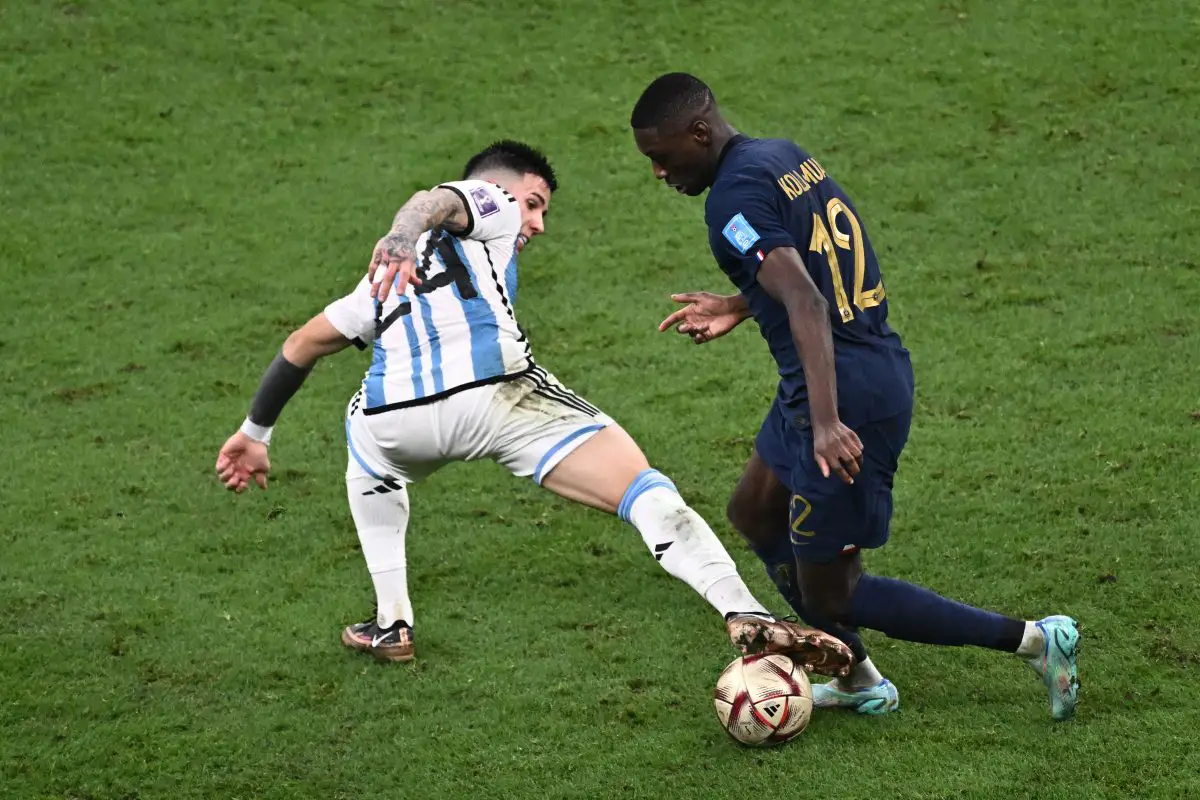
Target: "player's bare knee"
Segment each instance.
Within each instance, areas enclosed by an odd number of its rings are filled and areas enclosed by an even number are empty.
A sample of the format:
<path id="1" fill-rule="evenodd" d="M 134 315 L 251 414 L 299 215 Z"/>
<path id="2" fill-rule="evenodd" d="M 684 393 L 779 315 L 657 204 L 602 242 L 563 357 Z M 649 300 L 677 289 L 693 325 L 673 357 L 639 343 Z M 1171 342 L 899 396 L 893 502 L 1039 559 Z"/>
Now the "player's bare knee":
<path id="1" fill-rule="evenodd" d="M 726 518 L 733 527 L 745 536 L 747 530 L 751 527 L 750 510 L 747 505 L 744 496 L 735 489 L 726 506 Z"/>
<path id="2" fill-rule="evenodd" d="M 730 523 L 752 545 L 765 546 L 785 531 L 788 524 L 788 505 L 790 493 L 758 455 L 753 453 L 726 506 L 726 516 Z"/>
<path id="3" fill-rule="evenodd" d="M 779 518 L 779 514 L 772 514 L 770 509 L 764 508 L 764 498 L 751 491 L 745 491 L 740 484 L 730 498 L 726 507 L 726 516 L 731 525 L 751 544 L 764 545 L 780 534 L 781 525 L 786 525 L 786 516 Z"/>
<path id="4" fill-rule="evenodd" d="M 649 469 L 648 461 L 634 440 L 619 426 L 611 424 L 594 434 L 546 473 L 540 481 L 542 486 L 568 499 L 610 512 L 616 511 L 622 499 L 641 473 Z"/>
<path id="5" fill-rule="evenodd" d="M 759 509 L 763 501 L 761 489 L 751 477 L 747 471 L 737 483 L 727 503 L 726 512 L 727 518 L 734 527 L 744 534 L 748 531 L 757 527 L 761 516 Z"/>

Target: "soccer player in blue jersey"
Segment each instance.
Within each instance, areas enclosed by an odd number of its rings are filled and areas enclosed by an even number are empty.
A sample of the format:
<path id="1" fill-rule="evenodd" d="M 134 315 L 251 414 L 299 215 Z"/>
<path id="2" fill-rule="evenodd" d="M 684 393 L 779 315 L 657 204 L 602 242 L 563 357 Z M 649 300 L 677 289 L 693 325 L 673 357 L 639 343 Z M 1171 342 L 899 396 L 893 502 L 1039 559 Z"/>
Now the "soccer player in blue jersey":
<path id="1" fill-rule="evenodd" d="M 814 687 L 815 704 L 881 715 L 899 707 L 898 690 L 874 667 L 856 630 L 869 627 L 897 639 L 941 645 L 972 645 L 1018 654 L 1039 672 L 1047 689 L 1054 720 L 1073 716 L 1078 688 L 1076 657 L 1080 636 L 1074 620 L 1063 615 L 1027 622 L 958 603 L 910 583 L 864 573 L 859 550 L 881 547 L 888 539 L 894 476 L 911 424 L 914 380 L 908 352 L 887 322 L 888 296 L 867 230 L 847 195 L 811 155 L 789 140 L 753 138 L 739 133 L 724 118 L 709 87 L 692 75 L 671 72 L 651 82 L 633 108 L 631 122 L 638 150 L 650 161 L 655 177 L 687 197 L 709 192 L 704 207 L 710 247 L 719 266 L 738 290 L 731 297 L 698 292 L 673 297 L 688 304 L 665 319 L 660 330 L 675 328 L 699 344 L 713 340 L 753 316 L 777 364 L 780 380 L 776 397 L 757 436 L 755 448 L 728 506 L 728 517 L 764 563 L 786 600 L 806 622 L 836 635 L 852 647 L 857 663 L 851 675 Z"/>

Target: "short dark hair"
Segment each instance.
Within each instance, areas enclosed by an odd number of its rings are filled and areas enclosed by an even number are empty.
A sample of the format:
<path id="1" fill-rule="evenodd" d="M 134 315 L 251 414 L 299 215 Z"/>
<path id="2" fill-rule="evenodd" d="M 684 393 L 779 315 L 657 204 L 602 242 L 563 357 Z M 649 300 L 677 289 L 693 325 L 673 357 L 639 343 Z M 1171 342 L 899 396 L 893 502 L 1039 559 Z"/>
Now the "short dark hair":
<path id="1" fill-rule="evenodd" d="M 532 146 L 513 140 L 500 140 L 492 144 L 472 157 L 467 163 L 463 171 L 463 180 L 493 168 L 507 170 L 523 175 L 532 173 L 542 178 L 553 192 L 558 190 L 557 176 L 544 154 Z"/>
<path id="2" fill-rule="evenodd" d="M 630 125 L 635 129 L 659 127 L 668 123 L 679 122 L 683 116 L 699 113 L 716 101 L 711 90 L 702 80 L 688 73 L 676 72 L 662 75 L 649 84 L 636 103 L 631 114 Z"/>

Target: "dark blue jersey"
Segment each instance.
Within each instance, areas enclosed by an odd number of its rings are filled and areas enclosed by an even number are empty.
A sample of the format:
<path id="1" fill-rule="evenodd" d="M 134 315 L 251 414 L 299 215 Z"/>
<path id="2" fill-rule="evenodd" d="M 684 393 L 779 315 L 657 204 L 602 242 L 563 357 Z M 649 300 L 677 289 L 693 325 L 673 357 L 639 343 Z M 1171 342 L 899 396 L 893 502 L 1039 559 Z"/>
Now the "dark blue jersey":
<path id="1" fill-rule="evenodd" d="M 745 298 L 776 361 L 780 377 L 779 400 L 788 414 L 802 426 L 808 424 L 808 396 L 803 370 L 784 307 L 771 298 L 757 281 L 757 271 L 769 252 L 778 247 L 792 247 L 799 253 L 813 281 L 828 302 L 835 358 L 839 416 L 849 426 L 885 419 L 912 407 L 912 376 L 908 353 L 887 323 L 888 301 L 877 260 L 866 231 L 847 195 L 811 156 L 793 142 L 777 139 L 757 139 L 738 135 L 725 148 L 705 206 L 710 246 L 717 262 Z"/>

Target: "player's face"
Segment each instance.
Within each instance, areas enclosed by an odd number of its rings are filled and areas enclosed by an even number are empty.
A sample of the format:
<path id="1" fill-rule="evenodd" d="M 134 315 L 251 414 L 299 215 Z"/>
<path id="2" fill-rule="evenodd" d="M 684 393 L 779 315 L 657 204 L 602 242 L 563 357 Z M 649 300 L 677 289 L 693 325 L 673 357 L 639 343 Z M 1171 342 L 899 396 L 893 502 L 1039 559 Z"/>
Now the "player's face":
<path id="1" fill-rule="evenodd" d="M 532 238 L 545 232 L 545 219 L 548 214 L 552 191 L 544 179 L 534 173 L 527 173 L 511 185 L 505 187 L 520 205 L 522 216 L 522 228 L 517 243 L 518 252 L 522 251 Z"/>
<path id="2" fill-rule="evenodd" d="M 676 133 L 662 132 L 658 128 L 634 129 L 635 141 L 640 152 L 650 160 L 654 176 L 683 195 L 696 196 L 704 192 L 711 183 L 709 163 L 709 129 L 706 123 L 698 121 L 687 128 Z"/>

